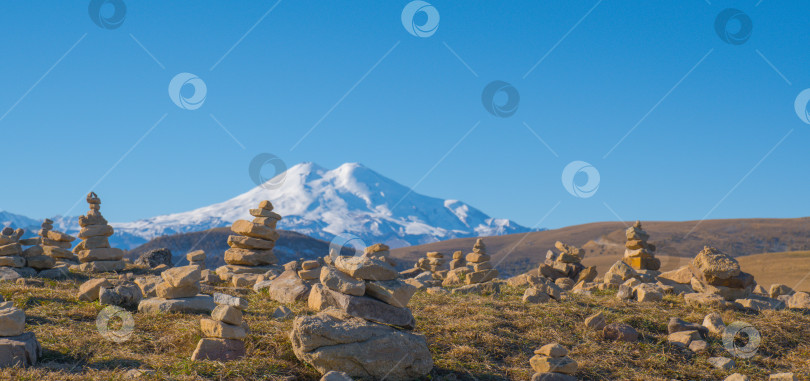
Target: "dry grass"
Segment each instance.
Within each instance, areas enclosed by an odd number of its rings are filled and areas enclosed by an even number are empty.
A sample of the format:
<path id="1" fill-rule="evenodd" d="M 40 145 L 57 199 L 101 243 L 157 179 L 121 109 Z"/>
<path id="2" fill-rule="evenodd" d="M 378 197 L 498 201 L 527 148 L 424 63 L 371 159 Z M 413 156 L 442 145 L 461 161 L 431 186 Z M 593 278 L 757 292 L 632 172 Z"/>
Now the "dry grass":
<path id="1" fill-rule="evenodd" d="M 521 303 L 522 288 L 507 287 L 500 296 L 437 296 L 419 292 L 410 303 L 418 322 L 418 330 L 427 336 L 436 365 L 429 379 L 496 380 L 528 380 L 532 373 L 528 362 L 533 350 L 545 343 L 559 342 L 571 349 L 571 356 L 580 363 L 579 378 L 588 380 L 723 379 L 728 373 L 711 369 L 705 362 L 710 355 L 726 355 L 719 337 L 711 338 L 709 354 L 695 355 L 666 344 L 666 323 L 671 315 L 698 323 L 709 310 L 685 308 L 676 297 L 668 297 L 661 303 L 643 304 L 620 302 L 609 293 L 590 298 L 575 297 L 563 302 L 528 306 Z M 251 304 L 245 317 L 252 330 L 246 342 L 249 355 L 245 359 L 225 364 L 210 362 L 192 362 L 188 360 L 200 337 L 199 315 L 135 315 L 135 330 L 130 340 L 120 344 L 104 340 L 95 329 L 95 317 L 102 308 L 98 303 L 78 302 L 74 297 L 80 281 L 47 281 L 45 287 L 24 287 L 8 283 L 0 284 L 0 294 L 26 310 L 28 329 L 36 333 L 44 348 L 42 362 L 32 369 L 0 369 L 0 379 L 41 380 L 119 380 L 128 369 L 147 368 L 156 370 L 158 379 L 187 380 L 318 380 L 318 374 L 310 367 L 298 361 L 293 354 L 287 337 L 293 321 L 275 321 L 270 316 L 278 305 L 263 295 L 245 293 Z M 724 312 L 724 321 L 743 321 L 753 324 L 762 334 L 763 342 L 758 355 L 750 360 L 738 360 L 738 371 L 758 380 L 778 371 L 794 371 L 803 379 L 810 379 L 810 316 L 793 310 L 757 314 Z M 625 322 L 637 328 L 643 337 L 638 344 L 616 344 L 602 341 L 597 334 L 584 329 L 582 322 L 585 316 L 602 310 L 611 321 Z M 307 313 L 304 302 L 292 307 L 297 314 Z"/>

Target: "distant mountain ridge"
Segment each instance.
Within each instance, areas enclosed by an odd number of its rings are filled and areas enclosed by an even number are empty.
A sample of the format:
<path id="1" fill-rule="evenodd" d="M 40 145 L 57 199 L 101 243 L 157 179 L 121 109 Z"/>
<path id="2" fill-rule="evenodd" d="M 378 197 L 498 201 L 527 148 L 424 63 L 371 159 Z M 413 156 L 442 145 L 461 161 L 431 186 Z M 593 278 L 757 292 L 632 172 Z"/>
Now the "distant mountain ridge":
<path id="1" fill-rule="evenodd" d="M 457 238 L 511 234 L 533 231 L 510 220 L 493 218 L 466 203 L 456 200 L 446 200 L 422 195 L 358 163 L 346 163 L 333 170 L 327 170 L 313 163 L 300 163 L 264 184 L 281 184 L 277 187 L 258 186 L 227 201 L 185 212 L 158 216 L 127 223 L 111 223 L 117 234 L 110 241 L 119 248 L 130 249 L 159 236 L 195 232 L 229 226 L 238 219 L 250 219 L 249 209 L 255 208 L 261 200 L 270 200 L 278 213 L 284 217 L 278 224 L 279 229 L 293 231 L 326 241 L 340 235 L 356 236 L 367 244 L 382 242 L 394 247 L 401 247 L 428 243 Z M 40 221 L 9 213 L 2 212 L 0 222 L 7 226 L 23 227 L 34 233 L 39 229 Z M 76 217 L 56 217 L 55 227 L 72 234 L 79 231 Z"/>

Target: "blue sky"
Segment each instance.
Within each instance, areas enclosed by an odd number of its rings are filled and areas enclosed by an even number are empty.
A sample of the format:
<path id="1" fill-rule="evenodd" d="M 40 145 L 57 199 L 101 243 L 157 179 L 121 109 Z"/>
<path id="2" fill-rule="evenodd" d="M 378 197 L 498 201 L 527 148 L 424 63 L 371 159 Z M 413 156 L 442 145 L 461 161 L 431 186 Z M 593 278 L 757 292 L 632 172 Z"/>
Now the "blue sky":
<path id="1" fill-rule="evenodd" d="M 5 1 L 0 6 L 3 57 L 0 61 L 0 128 L 4 169 L 0 209 L 35 217 L 84 212 L 84 205 L 73 206 L 92 188 L 103 198 L 105 215 L 115 222 L 187 210 L 225 200 L 254 187 L 247 169 L 252 157 L 272 152 L 290 165 L 309 160 L 331 169 L 345 162 L 359 162 L 425 195 L 462 200 L 495 217 L 510 218 L 526 226 L 558 227 L 595 221 L 808 216 L 807 197 L 810 128 L 794 112 L 794 99 L 810 85 L 810 3 L 770 1 L 524 1 L 430 2 L 440 16 L 438 28 L 429 38 L 410 35 L 400 18 L 407 1 L 190 1 L 150 2 L 126 0 L 125 21 L 116 29 L 99 28 L 89 16 L 87 1 Z M 181 72 L 196 74 L 207 86 L 206 99 L 198 109 L 186 110 L 174 105 L 167 90 L 171 79 Z M 599 188 L 590 198 L 578 198 L 566 191 L 561 180 L 563 169 L 572 161 L 589 162 L 600 174 Z M 728 7 L 738 8 L 753 21 L 750 39 L 739 45 L 726 44 L 714 30 L 716 16 Z M 482 105 L 482 90 L 496 79 L 511 84 L 521 97 L 516 113 L 498 118 Z M 102 18 L 112 15 L 112 4 L 101 8 Z M 574 179 L 580 186 L 586 181 L 581 173 Z M 501 91 L 494 102 L 506 101 Z M 727 29 L 736 32 L 733 19 Z"/>

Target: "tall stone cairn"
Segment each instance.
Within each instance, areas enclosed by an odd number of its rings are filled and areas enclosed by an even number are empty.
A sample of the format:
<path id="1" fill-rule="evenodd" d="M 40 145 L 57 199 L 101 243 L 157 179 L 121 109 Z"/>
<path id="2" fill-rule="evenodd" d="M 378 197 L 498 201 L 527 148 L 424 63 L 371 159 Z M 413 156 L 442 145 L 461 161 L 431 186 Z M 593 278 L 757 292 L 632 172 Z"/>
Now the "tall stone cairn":
<path id="1" fill-rule="evenodd" d="M 263 274 L 271 270 L 277 269 L 277 259 L 273 251 L 279 234 L 276 230 L 277 223 L 282 217 L 273 211 L 273 204 L 269 201 L 261 201 L 257 209 L 250 209 L 250 214 L 255 218 L 251 221 L 238 220 L 233 223 L 231 230 L 236 235 L 229 235 L 227 242 L 231 249 L 225 250 L 224 259 L 226 265 L 218 268 L 216 272 L 224 280 L 230 280 L 234 274 Z"/>
<path id="2" fill-rule="evenodd" d="M 432 369 L 433 363 L 425 337 L 411 332 L 415 328 L 416 320 L 407 305 L 416 291 L 415 287 L 403 281 L 397 271 L 389 262 L 387 246 L 380 244 L 371 246 L 362 256 L 339 256 L 334 259 L 334 265 L 321 267 L 320 283 L 313 286 L 308 298 L 309 309 L 321 312 L 315 315 L 295 318 L 291 335 L 291 341 L 295 355 L 301 360 L 310 364 L 320 372 L 341 371 L 352 377 L 378 379 L 404 380 L 424 377 Z"/>
<path id="3" fill-rule="evenodd" d="M 649 235 L 642 229 L 642 225 L 640 221 L 636 221 L 634 225 L 626 230 L 626 251 L 622 260 L 636 270 L 659 270 L 661 264 L 659 259 L 654 257 L 655 245 L 648 243 Z"/>
<path id="4" fill-rule="evenodd" d="M 77 254 L 81 264 L 77 268 L 83 272 L 105 272 L 120 271 L 125 268 L 125 262 L 123 261 L 124 251 L 120 249 L 111 247 L 108 238 L 113 235 L 114 230 L 100 213 L 100 199 L 94 192 L 90 192 L 85 199 L 89 205 L 89 210 L 87 214 L 78 218 L 81 229 L 78 236 L 82 241 L 73 249 L 73 253 Z"/>
<path id="5" fill-rule="evenodd" d="M 41 347 L 33 332 L 25 332 L 25 324 L 26 316 L 24 311 L 14 307 L 13 302 L 0 302 L 0 368 L 11 367 L 24 367 L 35 365 L 38 359 L 41 355 Z"/>
<path id="6" fill-rule="evenodd" d="M 486 247 L 482 239 L 479 237 L 474 245 L 472 253 L 467 254 L 466 259 L 468 263 L 468 267 L 472 267 L 472 272 L 466 274 L 465 281 L 466 284 L 470 284 L 483 283 L 495 279 L 500 273 L 494 268 L 490 262 L 491 258 L 486 251 Z"/>
<path id="7" fill-rule="evenodd" d="M 191 358 L 192 361 L 210 360 L 215 361 L 229 361 L 239 359 L 245 355 L 245 348 L 243 340 L 247 335 L 247 326 L 243 319 L 243 310 L 247 308 L 248 303 L 245 299 L 216 292 L 214 299 L 216 306 L 211 313 L 211 318 L 201 319 L 200 323 L 203 337 L 199 342 Z"/>

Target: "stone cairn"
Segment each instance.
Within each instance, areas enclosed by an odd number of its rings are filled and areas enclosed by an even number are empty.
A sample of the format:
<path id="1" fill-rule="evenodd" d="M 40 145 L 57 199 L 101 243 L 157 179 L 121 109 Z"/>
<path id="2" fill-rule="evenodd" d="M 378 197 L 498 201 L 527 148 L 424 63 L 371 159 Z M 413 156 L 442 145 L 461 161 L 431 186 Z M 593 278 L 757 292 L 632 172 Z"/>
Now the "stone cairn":
<path id="1" fill-rule="evenodd" d="M 557 285 L 566 290 L 572 290 L 576 284 L 582 286 L 586 283 L 591 282 L 595 279 L 598 273 L 595 267 L 586 267 L 581 264 L 586 252 L 580 248 L 557 241 L 554 247 L 561 252 L 558 254 L 551 250 L 547 252 L 545 261 L 540 266 L 538 270 L 541 275 L 554 281 Z"/>
<path id="2" fill-rule="evenodd" d="M 226 265 L 218 268 L 215 272 L 224 280 L 231 280 L 236 274 L 251 274 L 249 283 L 255 284 L 259 276 L 271 270 L 278 270 L 277 259 L 273 252 L 276 240 L 280 237 L 275 228 L 278 222 L 282 217 L 273 211 L 273 206 L 270 201 L 262 201 L 257 209 L 250 209 L 250 214 L 254 217 L 253 221 L 238 220 L 233 223 L 231 230 L 237 235 L 229 235 L 227 242 L 230 247 L 225 253 L 224 258 Z"/>
<path id="3" fill-rule="evenodd" d="M 21 246 L 20 239 L 24 233 L 24 229 L 19 229 L 15 230 L 9 227 L 4 227 L 0 233 L 0 267 L 23 268 L 26 264 L 26 259 L 23 257 L 24 253 Z M 41 255 L 41 247 L 38 253 L 29 252 L 30 256 Z"/>
<path id="4" fill-rule="evenodd" d="M 453 254 L 452 259 L 449 264 L 450 270 L 453 270 L 459 268 L 468 266 L 467 265 L 467 264 L 462 251 L 455 251 Z"/>
<path id="5" fill-rule="evenodd" d="M 383 250 L 384 245 L 375 245 L 361 256 L 339 256 L 334 259 L 334 266 L 325 266 L 321 268 L 320 283 L 313 286 L 308 299 L 308 306 L 319 313 L 312 316 L 300 316 L 294 321 L 291 337 L 294 352 L 299 359 L 310 364 L 323 374 L 332 371 L 342 371 L 353 377 L 373 378 L 410 379 L 425 377 L 434 365 L 424 336 L 410 332 L 415 328 L 415 319 L 407 305 L 417 288 L 404 282 L 394 267 L 386 261 L 387 250 Z"/>
<path id="6" fill-rule="evenodd" d="M 206 270 L 206 255 L 205 251 L 201 250 L 197 250 L 195 251 L 185 254 L 190 266 L 198 266 L 202 270 Z"/>
<path id="7" fill-rule="evenodd" d="M 495 279 L 500 273 L 494 268 L 490 262 L 491 258 L 486 251 L 486 247 L 482 239 L 480 237 L 474 245 L 472 253 L 467 254 L 466 261 L 472 268 L 472 272 L 466 274 L 465 281 L 466 284 L 472 284 L 483 283 Z"/>
<path id="8" fill-rule="evenodd" d="M 186 257 L 189 263 L 189 266 L 196 266 L 201 269 L 201 283 L 211 285 L 220 282 L 219 276 L 212 270 L 207 270 L 206 265 L 207 253 L 203 250 L 196 250 L 186 254 Z"/>
<path id="9" fill-rule="evenodd" d="M 123 250 L 111 247 L 108 238 L 113 235 L 114 230 L 100 213 L 100 198 L 92 191 L 87 195 L 86 200 L 90 209 L 86 215 L 79 217 L 80 232 L 78 236 L 82 241 L 73 249 L 73 253 L 77 254 L 81 264 L 77 269 L 83 272 L 103 272 L 122 271 L 126 265 L 123 259 L 124 254 Z"/>
<path id="10" fill-rule="evenodd" d="M 636 221 L 634 225 L 626 230 L 626 250 L 624 256 L 623 261 L 632 267 L 637 270 L 651 270 L 656 271 L 660 269 L 660 260 L 654 257 L 655 245 L 648 243 L 649 235 L 642 228 L 641 221 Z"/>
<path id="11" fill-rule="evenodd" d="M 157 284 L 152 291 L 145 282 L 145 278 L 138 278 L 135 282 L 141 289 L 144 296 L 155 296 L 139 302 L 138 308 L 139 312 L 155 313 L 166 312 L 197 313 L 210 313 L 214 308 L 214 302 L 211 296 L 200 294 L 201 288 L 201 269 L 197 266 L 185 266 L 167 269 L 161 273 L 162 282 Z"/>
<path id="12" fill-rule="evenodd" d="M 243 340 L 247 335 L 247 326 L 243 319 L 243 312 L 248 306 L 247 300 L 237 297 L 219 293 L 215 293 L 213 298 L 216 306 L 211 313 L 211 318 L 201 319 L 200 323 L 203 336 L 192 355 L 191 360 L 196 361 L 206 360 L 219 361 L 229 361 L 239 359 L 245 355 L 245 348 Z"/>
<path id="13" fill-rule="evenodd" d="M 530 359 L 530 365 L 536 373 L 532 376 L 532 381 L 550 380 L 567 381 L 577 381 L 576 377 L 572 376 L 578 369 L 578 365 L 576 361 L 567 356 L 569 351 L 561 345 L 555 343 L 546 345 L 534 351 L 535 356 Z"/>
<path id="14" fill-rule="evenodd" d="M 13 303 L 9 301 L 0 303 L 0 367 L 24 367 L 36 364 L 38 359 L 41 355 L 41 346 L 33 332 L 25 332 L 25 324 L 26 316 L 24 311 L 14 307 Z"/>
<path id="15" fill-rule="evenodd" d="M 47 218 L 41 226 L 39 233 L 41 245 L 44 254 L 54 259 L 54 264 L 73 265 L 78 263 L 78 258 L 69 250 L 76 238 L 67 234 L 53 230 L 53 221 Z M 36 267 L 29 265 L 29 267 Z"/>
<path id="16" fill-rule="evenodd" d="M 320 262 L 316 260 L 306 260 L 301 262 L 301 268 L 297 272 L 299 277 L 303 280 L 309 283 L 314 284 L 319 282 L 320 275 L 322 266 Z"/>

